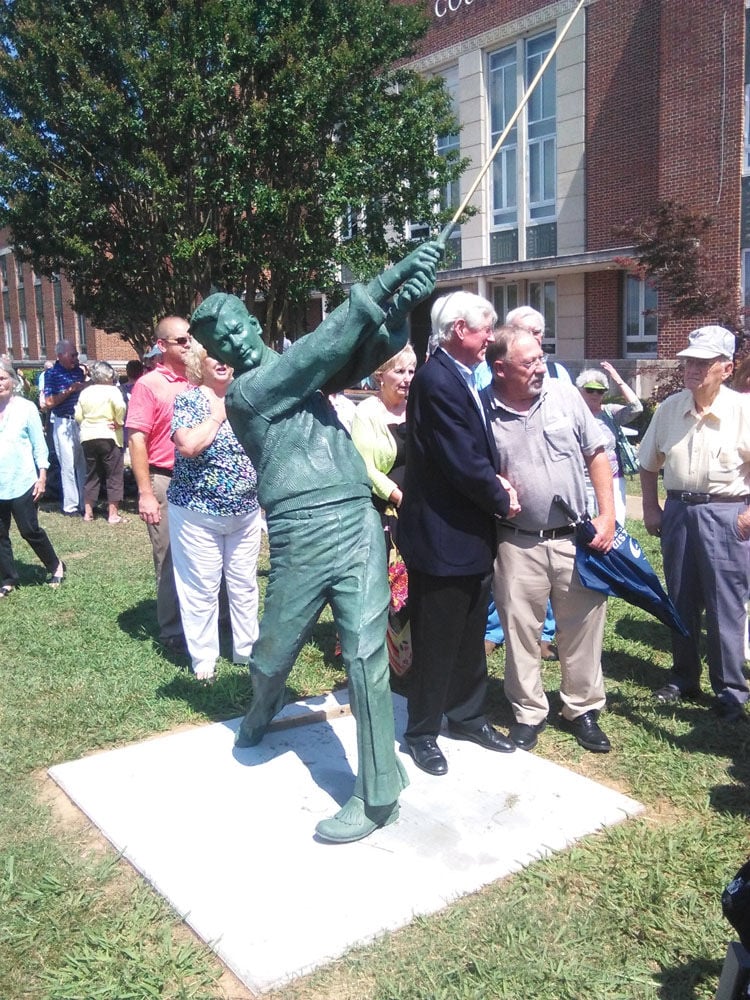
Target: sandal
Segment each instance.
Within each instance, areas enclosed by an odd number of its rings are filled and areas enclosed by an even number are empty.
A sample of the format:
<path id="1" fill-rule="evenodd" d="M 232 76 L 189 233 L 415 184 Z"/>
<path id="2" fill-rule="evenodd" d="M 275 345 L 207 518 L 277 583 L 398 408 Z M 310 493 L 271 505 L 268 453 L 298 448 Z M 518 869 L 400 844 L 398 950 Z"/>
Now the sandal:
<path id="1" fill-rule="evenodd" d="M 14 585 L 7 584 L 0 587 L 0 599 L 8 597 L 11 593 L 17 589 Z"/>
<path id="2" fill-rule="evenodd" d="M 118 516 L 114 518 L 108 518 L 108 524 L 112 525 L 121 524 L 125 524 L 129 523 L 129 519 L 123 516 Z"/>
<path id="3" fill-rule="evenodd" d="M 53 574 L 49 582 L 49 587 L 53 589 L 57 589 L 61 585 L 65 578 L 66 568 L 65 564 L 61 560 L 60 564 L 62 568 L 62 572 L 58 574 Z"/>

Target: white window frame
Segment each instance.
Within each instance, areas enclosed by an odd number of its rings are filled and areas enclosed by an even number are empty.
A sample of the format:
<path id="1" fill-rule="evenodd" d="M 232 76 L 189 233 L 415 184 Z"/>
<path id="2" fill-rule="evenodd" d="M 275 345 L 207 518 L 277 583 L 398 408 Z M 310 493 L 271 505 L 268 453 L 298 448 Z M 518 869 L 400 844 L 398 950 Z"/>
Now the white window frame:
<path id="1" fill-rule="evenodd" d="M 76 313 L 76 319 L 78 346 L 78 349 L 81 355 L 88 355 L 87 344 L 86 323 L 86 319 L 84 315 L 80 313 Z"/>
<path id="2" fill-rule="evenodd" d="M 529 281 L 527 303 L 543 315 L 545 319 L 545 331 L 542 343 L 545 354 L 555 355 L 556 351 L 557 290 L 554 278 L 535 281 Z"/>
<path id="3" fill-rule="evenodd" d="M 537 87 L 494 160 L 490 183 L 490 233 L 518 229 L 518 258 L 526 260 L 526 230 L 541 223 L 555 222 L 557 218 L 557 154 L 556 59 L 552 59 Z M 490 149 L 494 147 L 517 105 L 518 98 L 530 84 L 554 43 L 555 31 L 547 29 L 528 38 L 521 38 L 487 54 L 487 95 Z"/>
<path id="4" fill-rule="evenodd" d="M 498 284 L 493 286 L 493 305 L 498 316 L 498 322 L 500 325 L 504 324 L 505 318 L 510 311 L 518 307 L 521 303 L 520 288 L 518 282 Z"/>
<path id="5" fill-rule="evenodd" d="M 656 358 L 658 341 L 658 317 L 656 311 L 658 304 L 658 296 L 654 287 L 646 281 L 624 272 L 622 324 L 623 358 Z M 631 300 L 630 289 L 637 289 L 638 335 L 629 337 L 629 322 L 632 318 L 630 306 Z"/>
<path id="6" fill-rule="evenodd" d="M 44 310 L 42 283 L 41 278 L 34 273 L 33 278 L 35 310 L 37 319 L 37 327 L 39 342 L 40 352 L 46 355 L 47 348 L 46 335 L 46 326 Z"/>

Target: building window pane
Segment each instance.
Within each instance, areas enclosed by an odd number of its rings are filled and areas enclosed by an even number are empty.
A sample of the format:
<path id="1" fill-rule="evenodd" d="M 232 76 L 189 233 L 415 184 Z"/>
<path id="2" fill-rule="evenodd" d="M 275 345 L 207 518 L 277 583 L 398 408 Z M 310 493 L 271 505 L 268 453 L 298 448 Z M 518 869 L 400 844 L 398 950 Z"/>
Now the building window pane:
<path id="1" fill-rule="evenodd" d="M 528 108 L 528 157 L 529 171 L 528 190 L 530 219 L 554 218 L 556 213 L 556 60 L 553 59 L 530 98 Z M 528 40 L 526 51 L 526 87 L 530 85 L 554 43 L 554 32 Z"/>
<path id="2" fill-rule="evenodd" d="M 493 289 L 493 304 L 498 317 L 498 323 L 503 324 L 508 313 L 517 307 L 519 303 L 518 284 L 506 284 L 497 286 Z"/>
<path id="3" fill-rule="evenodd" d="M 37 318 L 37 323 L 40 347 L 40 351 L 46 355 L 47 346 L 46 339 L 46 333 L 43 298 L 41 280 L 36 278 L 34 284 L 35 307 Z"/>
<path id="4" fill-rule="evenodd" d="M 490 141 L 493 148 L 514 112 L 517 105 L 517 68 L 516 47 L 512 46 L 489 55 L 489 109 L 491 130 Z M 492 170 L 492 222 L 494 226 L 512 226 L 516 224 L 518 215 L 516 174 L 517 162 L 518 124 L 515 124 L 494 159 Z"/>
<path id="5" fill-rule="evenodd" d="M 87 354 L 86 320 L 82 314 L 81 314 L 77 314 L 78 347 L 79 352 L 83 355 Z"/>
<path id="6" fill-rule="evenodd" d="M 461 236 L 460 227 L 456 225 L 449 238 L 441 267 L 447 269 L 461 266 Z M 442 211 L 454 211 L 459 207 L 461 199 L 459 179 L 446 184 L 440 194 L 440 207 Z M 437 137 L 437 152 L 443 157 L 457 158 L 460 147 L 459 133 L 455 132 Z M 458 119 L 458 67 L 454 66 L 446 70 L 443 75 L 445 86 L 450 96 L 454 116 Z"/>
<path id="7" fill-rule="evenodd" d="M 545 317 L 545 332 L 542 345 L 545 353 L 554 354 L 556 350 L 556 285 L 555 281 L 529 282 L 529 304 Z"/>
<path id="8" fill-rule="evenodd" d="M 58 341 L 64 339 L 64 328 L 63 307 L 61 285 L 61 280 L 59 274 L 53 274 L 52 278 L 53 286 L 53 298 L 55 314 L 55 322 Z"/>
<path id="9" fill-rule="evenodd" d="M 2 291 L 3 312 L 5 340 L 5 348 L 8 353 L 12 347 L 12 329 L 10 315 L 10 303 L 9 290 L 6 284 Z"/>
<path id="10" fill-rule="evenodd" d="M 651 284 L 630 275 L 624 275 L 625 286 L 623 295 L 624 311 L 623 321 L 624 335 L 624 356 L 656 356 L 657 347 L 658 321 L 657 313 L 658 297 L 656 291 Z"/>

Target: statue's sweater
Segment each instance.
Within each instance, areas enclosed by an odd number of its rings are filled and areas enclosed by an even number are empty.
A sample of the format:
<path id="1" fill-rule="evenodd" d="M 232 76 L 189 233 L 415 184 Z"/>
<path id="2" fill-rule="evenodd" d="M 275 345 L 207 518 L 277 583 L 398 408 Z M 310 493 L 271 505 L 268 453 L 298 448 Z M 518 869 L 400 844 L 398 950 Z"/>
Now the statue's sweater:
<path id="1" fill-rule="evenodd" d="M 353 285 L 349 299 L 330 314 L 314 331 L 294 343 L 282 356 L 265 347 L 258 367 L 235 377 L 226 395 L 226 410 L 231 426 L 252 461 L 258 476 L 258 498 L 269 522 L 276 515 L 351 500 L 369 501 L 371 489 L 365 465 L 322 390 L 336 392 L 361 380 L 404 346 L 405 330 L 391 335 L 384 325 L 385 313 L 368 295 L 363 286 Z"/>

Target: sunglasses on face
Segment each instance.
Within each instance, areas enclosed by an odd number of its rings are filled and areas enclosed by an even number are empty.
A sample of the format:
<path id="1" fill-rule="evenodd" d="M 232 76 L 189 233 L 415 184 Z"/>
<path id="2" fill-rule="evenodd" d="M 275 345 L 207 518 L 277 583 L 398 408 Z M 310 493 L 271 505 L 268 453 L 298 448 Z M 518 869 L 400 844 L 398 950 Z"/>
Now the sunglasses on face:
<path id="1" fill-rule="evenodd" d="M 190 343 L 191 338 L 188 336 L 182 336 L 176 338 L 168 339 L 163 342 L 170 344 L 177 344 L 181 346 L 184 346 Z"/>
<path id="2" fill-rule="evenodd" d="M 586 393 L 592 394 L 605 395 L 606 390 L 602 388 L 592 388 L 588 387 L 584 389 Z"/>

